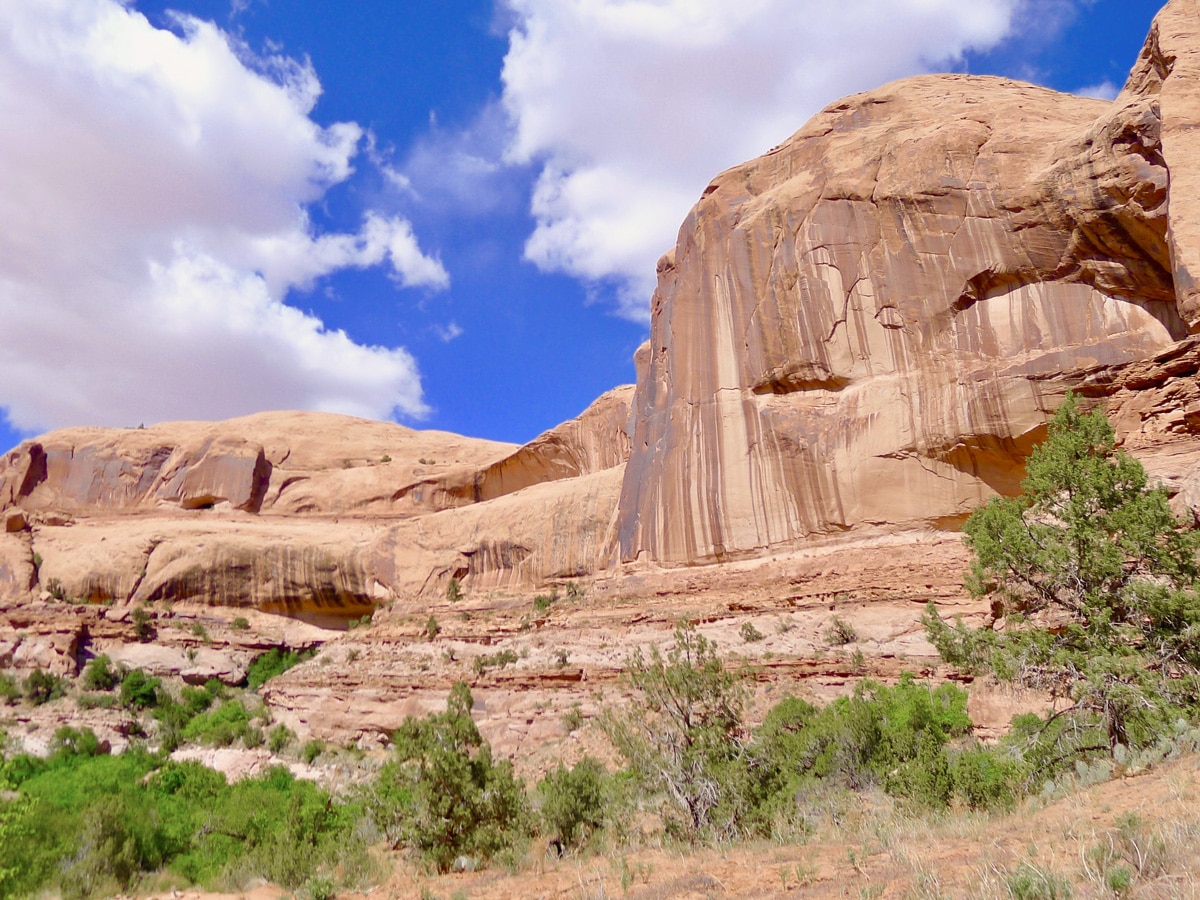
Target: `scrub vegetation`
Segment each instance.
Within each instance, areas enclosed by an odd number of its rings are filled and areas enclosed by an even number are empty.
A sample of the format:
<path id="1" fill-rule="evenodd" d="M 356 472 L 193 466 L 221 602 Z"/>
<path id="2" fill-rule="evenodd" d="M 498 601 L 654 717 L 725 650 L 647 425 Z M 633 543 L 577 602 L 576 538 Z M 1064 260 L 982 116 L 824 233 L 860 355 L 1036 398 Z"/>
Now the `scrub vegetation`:
<path id="1" fill-rule="evenodd" d="M 617 753 L 613 767 L 586 756 L 570 767 L 561 762 L 535 785 L 525 784 L 508 761 L 497 761 L 472 720 L 473 696 L 464 682 L 452 687 L 444 712 L 405 720 L 372 778 L 333 794 L 278 767 L 235 784 L 196 763 L 170 761 L 168 752 L 183 744 L 291 748 L 295 735 L 272 722 L 255 693 L 218 684 L 170 690 L 158 679 L 94 658 L 77 685 L 95 706 L 103 696 L 145 721 L 149 739 L 116 757 L 88 729 L 60 728 L 48 759 L 10 753 L 0 765 L 0 899 L 56 891 L 69 899 L 192 884 L 234 891 L 259 878 L 314 896 L 367 885 L 383 877 L 381 849 L 401 852 L 432 873 L 522 864 L 537 839 L 556 856 L 618 851 L 650 826 L 670 847 L 695 848 L 761 839 L 794 844 L 814 839 L 851 797 L 881 797 L 910 822 L 927 822 L 949 812 L 997 812 L 1200 745 L 1200 595 L 1197 591 L 1197 537 L 1174 520 L 1162 492 L 1149 487 L 1142 468 L 1116 449 L 1112 430 L 1100 413 L 1083 414 L 1072 396 L 1056 415 L 1047 440 L 1030 458 L 1022 497 L 994 500 L 971 516 L 964 529 L 975 557 L 969 586 L 993 601 L 991 620 L 978 628 L 944 622 L 931 606 L 924 619 L 929 636 L 947 662 L 967 671 L 1047 692 L 1057 700 L 1054 713 L 1019 716 L 1005 738 L 985 745 L 973 737 L 965 690 L 952 683 L 929 684 L 908 673 L 891 685 L 862 679 L 850 694 L 821 708 L 793 696 L 779 701 L 755 728 L 746 722 L 748 691 L 739 673 L 691 623 L 679 623 L 669 648 L 636 649 L 625 659 L 624 678 L 638 715 L 609 706 L 595 720 Z M 1150 822 L 1125 817 L 1080 855 L 1088 883 L 1118 896 L 1157 874 L 1167 845 Z M 1071 886 L 1056 874 L 1030 862 L 988 875 L 1010 896 L 1064 896 Z M 5 681 L 4 702 L 47 703 L 70 688 L 61 678 L 34 673 L 23 687 Z M 250 690 L 302 660 L 303 654 L 270 651 L 250 666 Z M 857 636 L 834 618 L 827 640 L 850 644 Z M 328 749 L 312 741 L 292 754 L 311 763 Z M 515 661 L 498 654 L 477 659 L 477 673 Z M 781 883 L 803 885 L 808 874 L 797 867 L 780 873 Z"/>

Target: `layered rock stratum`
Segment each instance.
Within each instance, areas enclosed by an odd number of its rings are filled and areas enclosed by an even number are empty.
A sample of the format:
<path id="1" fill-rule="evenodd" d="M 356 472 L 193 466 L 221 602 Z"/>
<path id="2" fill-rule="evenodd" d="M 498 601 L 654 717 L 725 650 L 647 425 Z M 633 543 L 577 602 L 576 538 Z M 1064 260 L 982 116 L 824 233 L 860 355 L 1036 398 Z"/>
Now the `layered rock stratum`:
<path id="1" fill-rule="evenodd" d="M 464 676 L 486 691 L 480 726 L 507 753 L 562 732 L 547 716 L 581 705 L 614 676 L 632 642 L 668 640 L 673 620 L 689 617 L 728 643 L 755 622 L 767 638 L 742 648 L 769 685 L 785 680 L 832 689 L 867 671 L 887 677 L 906 665 L 934 665 L 917 619 L 926 599 L 977 613 L 962 589 L 961 521 L 988 495 L 1017 491 L 1025 458 L 1068 389 L 1107 409 L 1125 445 L 1172 494 L 1177 511 L 1195 517 L 1200 494 L 1200 0 L 1172 0 L 1159 15 L 1123 90 L 1114 102 L 1085 99 L 1007 80 L 946 74 L 908 79 L 832 104 L 766 155 L 720 174 L 705 190 L 658 267 L 649 341 L 637 352 L 637 384 L 609 391 L 578 416 L 521 447 L 317 413 L 267 413 L 219 423 L 167 423 L 144 429 L 67 428 L 21 444 L 0 461 L 0 668 L 70 671 L 102 651 L 157 673 L 238 681 L 254 654 L 276 644 L 327 649 L 270 686 L 268 701 L 299 733 L 372 741 L 410 712 L 436 708 L 453 680 Z M 830 615 L 854 619 L 867 660 L 823 656 Z M 511 649 L 521 661 L 499 673 L 470 667 L 491 648 Z M 531 611 L 530 594 L 574 588 L 573 603 Z M 133 609 L 150 610 L 152 634 L 135 628 Z M 374 612 L 370 634 L 343 630 Z M 429 614 L 442 623 L 436 642 L 425 633 Z M 455 583 L 469 599 L 454 605 L 446 594 Z"/>

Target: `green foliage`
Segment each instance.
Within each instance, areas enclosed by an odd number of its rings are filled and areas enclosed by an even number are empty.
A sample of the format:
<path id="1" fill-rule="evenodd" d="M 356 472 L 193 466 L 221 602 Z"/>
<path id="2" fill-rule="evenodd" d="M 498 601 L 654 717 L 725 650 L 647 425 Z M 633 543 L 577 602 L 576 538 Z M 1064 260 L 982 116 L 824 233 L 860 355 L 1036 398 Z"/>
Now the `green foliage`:
<path id="1" fill-rule="evenodd" d="M 76 701 L 78 707 L 83 710 L 100 708 L 109 709 L 116 707 L 118 704 L 118 698 L 110 693 L 98 692 L 100 693 L 84 693 L 79 695 Z"/>
<path id="2" fill-rule="evenodd" d="M 693 624 L 682 624 L 675 629 L 673 646 L 664 656 L 653 646 L 648 659 L 639 647 L 625 662 L 625 678 L 639 694 L 636 716 L 621 716 L 607 710 L 600 720 L 600 725 L 627 762 L 645 791 L 665 797 L 663 813 L 669 828 L 694 842 L 712 832 L 727 832 L 734 828 L 743 754 L 742 716 L 747 694 L 733 674 L 725 669 L 714 644 L 697 631 Z"/>
<path id="3" fill-rule="evenodd" d="M 146 642 L 152 639 L 155 635 L 155 630 L 152 621 L 151 615 L 143 606 L 139 605 L 132 610 L 131 619 L 133 625 L 134 636 L 138 642 Z"/>
<path id="4" fill-rule="evenodd" d="M 765 635 L 758 630 L 752 622 L 747 621 L 739 628 L 739 633 L 743 641 L 748 643 L 761 641 L 765 639 Z"/>
<path id="5" fill-rule="evenodd" d="M 490 668 L 494 667 L 503 668 L 518 661 L 519 657 L 517 653 L 511 650 L 504 650 L 491 654 L 485 654 L 475 657 L 472 664 L 476 675 L 481 676 Z"/>
<path id="6" fill-rule="evenodd" d="M 250 716 L 242 702 L 237 700 L 227 700 L 215 709 L 200 713 L 191 718 L 183 729 L 182 736 L 184 740 L 200 742 L 214 747 L 227 747 L 239 740 L 245 740 L 250 731 Z"/>
<path id="7" fill-rule="evenodd" d="M 346 862 L 367 854 L 357 827 L 363 812 L 353 803 L 339 803 L 312 783 L 296 781 L 286 770 L 275 768 L 262 776 L 229 785 L 222 775 L 193 762 L 173 763 L 146 754 L 128 753 L 118 757 L 63 754 L 24 768 L 16 801 L 0 802 L 0 897 L 35 895 L 56 889 L 64 897 L 110 896 L 134 891 L 145 875 L 166 869 L 192 883 L 227 891 L 239 888 L 259 877 L 294 891 L 325 872 L 347 872 Z"/>
<path id="8" fill-rule="evenodd" d="M 425 626 L 425 633 L 428 640 L 432 641 L 436 639 L 441 630 L 439 625 L 435 616 L 431 614 L 428 619 Z"/>
<path id="9" fill-rule="evenodd" d="M 172 752 L 184 740 L 184 731 L 196 716 L 208 709 L 223 692 L 223 686 L 217 680 L 210 680 L 204 688 L 186 686 L 182 689 L 181 698 L 177 702 L 167 691 L 158 691 L 158 705 L 153 714 L 159 725 L 158 737 L 161 749 L 166 752 Z"/>
<path id="10" fill-rule="evenodd" d="M 1032 863 L 1023 861 L 1007 878 L 1006 885 L 1010 896 L 1015 900 L 1068 900 L 1073 894 L 1070 882 L 1052 871 L 1036 866 Z"/>
<path id="11" fill-rule="evenodd" d="M 459 602 L 465 595 L 462 589 L 460 581 L 457 577 L 452 577 L 449 582 L 447 589 L 447 600 L 452 603 Z"/>
<path id="12" fill-rule="evenodd" d="M 107 744 L 102 745 L 91 728 L 78 729 L 64 725 L 57 729 L 50 744 L 50 752 L 53 757 L 76 756 L 97 756 L 108 752 Z"/>
<path id="13" fill-rule="evenodd" d="M 295 740 L 295 734 L 283 724 L 278 724 L 271 729 L 267 737 L 267 744 L 268 748 L 272 753 L 277 754 L 281 752 Z"/>
<path id="14" fill-rule="evenodd" d="M 148 676 L 140 669 L 134 669 L 125 674 L 121 682 L 120 695 L 120 702 L 124 708 L 132 710 L 143 710 L 156 708 L 159 701 L 159 689 L 161 685 L 161 679 Z"/>
<path id="15" fill-rule="evenodd" d="M 604 783 L 607 776 L 601 762 L 586 756 L 569 770 L 561 762 L 538 783 L 538 792 L 541 798 L 541 816 L 546 832 L 564 847 L 579 848 L 586 843 L 590 835 L 604 824 Z"/>
<path id="16" fill-rule="evenodd" d="M 13 705 L 18 701 L 21 695 L 21 690 L 15 678 L 7 673 L 0 672 L 0 701 L 5 705 Z"/>
<path id="17" fill-rule="evenodd" d="M 932 687 L 905 674 L 897 685 L 889 687 L 868 680 L 860 683 L 852 696 L 837 700 L 820 710 L 800 699 L 787 698 L 768 713 L 749 751 L 756 776 L 755 794 L 747 824 L 765 834 L 799 812 L 787 800 L 820 783 L 858 790 L 874 786 L 921 806 L 942 808 L 957 800 L 970 808 L 1003 808 L 1014 803 L 1023 771 L 1018 762 L 1000 750 L 978 746 L 957 746 L 970 732 L 966 693 L 950 683 Z"/>
<path id="18" fill-rule="evenodd" d="M 315 650 L 304 650 L 299 652 L 277 648 L 273 648 L 253 659 L 247 671 L 247 686 L 254 691 L 270 679 L 282 674 L 297 665 L 315 656 Z"/>
<path id="19" fill-rule="evenodd" d="M 37 667 L 26 679 L 24 685 L 26 698 L 35 706 L 41 705 L 64 696 L 67 690 L 67 683 L 63 677 L 45 671 Z"/>
<path id="20" fill-rule="evenodd" d="M 536 595 L 533 602 L 534 610 L 538 615 L 545 615 L 558 599 L 557 589 L 549 595 Z"/>
<path id="21" fill-rule="evenodd" d="M 470 715 L 473 699 L 465 683 L 457 683 L 451 691 L 445 712 L 419 720 L 409 716 L 394 736 L 395 757 L 382 769 L 370 804 L 376 820 L 393 845 L 411 846 L 438 872 L 448 871 L 456 858 L 464 855 L 483 862 L 523 841 L 529 833 L 529 810 L 522 783 L 514 777 L 510 762 L 494 762 L 489 744 L 482 739 Z"/>
<path id="22" fill-rule="evenodd" d="M 832 646 L 842 646 L 858 641 L 858 634 L 852 625 L 836 615 L 830 619 L 823 636 L 825 641 Z"/>
<path id="23" fill-rule="evenodd" d="M 319 740 L 309 740 L 305 745 L 302 751 L 301 756 L 305 763 L 311 765 L 324 751 L 325 747 L 323 742 Z"/>
<path id="24" fill-rule="evenodd" d="M 1020 498 L 995 498 L 972 515 L 963 528 L 975 557 L 968 581 L 973 593 L 992 597 L 994 622 L 980 629 L 947 625 L 931 606 L 924 619 L 930 640 L 948 662 L 993 673 L 1000 680 L 1046 691 L 1065 704 L 1028 737 L 1044 746 L 1035 752 L 1048 770 L 1086 754 L 1147 745 L 1180 715 L 1191 716 L 1200 701 L 1200 598 L 1196 557 L 1200 533 L 1186 530 L 1172 517 L 1164 491 L 1150 488 L 1142 465 L 1115 448 L 1115 434 L 1100 410 L 1085 415 L 1070 394 L 1051 422 L 1047 440 L 1031 454 Z"/>
<path id="25" fill-rule="evenodd" d="M 112 666 L 110 658 L 102 654 L 91 659 L 84 668 L 81 678 L 81 685 L 85 690 L 102 691 L 110 691 L 120 682 L 121 678 L 119 671 Z"/>
<path id="26" fill-rule="evenodd" d="M 240 616 L 233 619 L 230 625 L 231 630 L 238 632 L 244 632 L 249 630 L 250 625 L 248 619 Z"/>

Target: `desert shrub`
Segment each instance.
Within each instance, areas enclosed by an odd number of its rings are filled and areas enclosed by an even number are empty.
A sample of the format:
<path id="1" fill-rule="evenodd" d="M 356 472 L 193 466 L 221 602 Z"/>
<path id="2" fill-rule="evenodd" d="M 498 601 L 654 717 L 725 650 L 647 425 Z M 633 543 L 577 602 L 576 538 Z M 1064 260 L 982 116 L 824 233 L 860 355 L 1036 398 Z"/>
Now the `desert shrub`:
<path id="1" fill-rule="evenodd" d="M 428 619 L 425 626 L 425 634 L 429 641 L 435 640 L 441 631 L 440 627 L 435 616 L 431 614 Z"/>
<path id="2" fill-rule="evenodd" d="M 462 589 L 461 583 L 457 577 L 452 577 L 449 582 L 447 588 L 447 600 L 452 603 L 457 602 L 462 599 L 465 595 Z"/>
<path id="3" fill-rule="evenodd" d="M 952 774 L 955 794 L 970 809 L 1011 809 L 1021 794 L 1026 767 L 1020 760 L 995 747 L 973 746 L 952 756 Z"/>
<path id="4" fill-rule="evenodd" d="M 511 650 L 503 650 L 493 654 L 485 654 L 475 657 L 472 664 L 475 675 L 482 675 L 490 668 L 496 667 L 503 668 L 518 661 L 519 657 L 517 653 Z"/>
<path id="5" fill-rule="evenodd" d="M 11 705 L 17 702 L 21 695 L 21 690 L 16 680 L 13 676 L 6 673 L 0 672 L 0 701 L 5 705 Z"/>
<path id="6" fill-rule="evenodd" d="M 152 616 L 143 606 L 139 605 L 134 608 L 131 614 L 131 618 L 135 639 L 140 642 L 146 642 L 151 640 L 155 635 L 155 630 L 152 621 Z"/>
<path id="7" fill-rule="evenodd" d="M 568 770 L 561 762 L 538 783 L 538 790 L 541 800 L 540 814 L 545 832 L 565 848 L 581 848 L 593 833 L 601 828 L 604 822 L 604 783 L 607 776 L 601 762 L 586 756 Z"/>
<path id="8" fill-rule="evenodd" d="M 858 634 L 852 625 L 836 615 L 831 618 L 823 635 L 825 642 L 832 646 L 842 646 L 858 641 Z"/>
<path id="9" fill-rule="evenodd" d="M 102 745 L 92 729 L 87 727 L 79 729 L 64 725 L 57 729 L 51 741 L 49 749 L 53 757 L 74 756 L 97 756 L 107 752 L 107 744 Z"/>
<path id="10" fill-rule="evenodd" d="M 25 680 L 24 688 L 26 698 L 35 706 L 41 705 L 64 696 L 67 690 L 67 683 L 63 677 L 45 671 L 37 667 Z"/>
<path id="11" fill-rule="evenodd" d="M 538 595 L 534 597 L 533 606 L 536 613 L 540 615 L 546 614 L 558 599 L 557 592 L 547 595 Z"/>
<path id="12" fill-rule="evenodd" d="M 280 767 L 230 786 L 223 775 L 193 762 L 177 763 L 135 751 L 115 757 L 68 753 L 15 766 L 5 762 L 0 779 L 18 788 L 17 799 L 0 804 L 0 897 L 58 893 L 65 897 L 109 896 L 134 891 L 145 874 L 165 870 L 196 884 L 231 891 L 258 877 L 294 891 L 322 872 L 347 872 L 346 864 L 365 857 L 366 849 L 357 827 L 364 813 L 356 804 L 339 802 L 312 783 L 298 781 Z"/>
<path id="13" fill-rule="evenodd" d="M 1070 882 L 1052 870 L 1039 867 L 1028 861 L 1023 861 L 1006 877 L 1006 887 L 1013 900 L 1067 900 L 1074 895 Z"/>
<path id="14" fill-rule="evenodd" d="M 83 710 L 103 708 L 104 709 L 110 709 L 118 706 L 118 698 L 111 693 L 95 692 L 97 693 L 84 693 L 78 696 L 76 702 L 78 707 Z"/>
<path id="15" fill-rule="evenodd" d="M 315 650 L 294 651 L 277 648 L 273 648 L 254 658 L 247 671 L 247 686 L 254 691 L 270 679 L 282 674 L 297 665 L 315 656 Z"/>
<path id="16" fill-rule="evenodd" d="M 134 710 L 154 709 L 159 703 L 159 689 L 161 685 L 161 679 L 148 676 L 140 669 L 133 669 L 125 674 L 121 681 L 120 696 L 121 705 L 127 709 Z"/>
<path id="17" fill-rule="evenodd" d="M 250 624 L 247 618 L 239 616 L 233 619 L 230 624 L 231 630 L 238 632 L 244 632 L 249 630 Z"/>
<path id="18" fill-rule="evenodd" d="M 651 647 L 648 659 L 639 647 L 624 663 L 626 681 L 638 692 L 638 715 L 624 716 L 607 709 L 599 722 L 646 793 L 663 797 L 662 811 L 669 829 L 694 842 L 711 834 L 718 836 L 736 831 L 744 771 L 742 715 L 747 693 L 735 676 L 725 668 L 713 645 L 690 624 L 681 624 L 674 632 L 674 644 L 664 657 L 657 647 Z"/>
<path id="19" fill-rule="evenodd" d="M 102 654 L 91 659 L 84 668 L 81 678 L 82 687 L 86 690 L 101 691 L 111 691 L 121 680 L 120 672 L 113 666 L 109 657 Z"/>
<path id="20" fill-rule="evenodd" d="M 743 641 L 748 643 L 761 641 L 765 639 L 765 635 L 758 630 L 751 622 L 747 621 L 739 628 L 739 633 Z"/>
<path id="21" fill-rule="evenodd" d="M 325 746 L 323 742 L 319 740 L 309 740 L 304 746 L 301 755 L 304 762 L 310 765 L 324 752 Z"/>
<path id="22" fill-rule="evenodd" d="M 187 686 L 182 689 L 180 699 L 176 700 L 166 691 L 158 691 L 158 704 L 153 713 L 159 725 L 158 736 L 161 749 L 169 753 L 177 748 L 184 739 L 184 731 L 192 720 L 201 713 L 207 710 L 224 691 L 223 686 L 217 680 L 211 680 L 204 688 Z"/>
<path id="23" fill-rule="evenodd" d="M 513 774 L 510 762 L 494 762 L 489 744 L 482 739 L 470 715 L 473 699 L 465 683 L 457 683 L 451 691 L 445 712 L 420 719 L 408 717 L 394 736 L 394 758 L 382 768 L 370 800 L 372 815 L 394 846 L 410 846 L 438 872 L 448 871 L 456 857 L 466 855 L 481 863 L 515 847 L 528 838 L 530 815 L 523 785 Z"/>
<path id="24" fill-rule="evenodd" d="M 190 719 L 182 731 L 183 740 L 194 741 L 217 747 L 227 747 L 239 740 L 245 740 L 250 730 L 250 716 L 242 702 L 237 700 L 227 700 L 214 710 L 202 712 Z"/>
<path id="25" fill-rule="evenodd" d="M 273 753 L 277 754 L 281 752 L 295 740 L 295 734 L 283 724 L 278 724 L 271 729 L 267 737 L 267 745 L 269 750 Z"/>

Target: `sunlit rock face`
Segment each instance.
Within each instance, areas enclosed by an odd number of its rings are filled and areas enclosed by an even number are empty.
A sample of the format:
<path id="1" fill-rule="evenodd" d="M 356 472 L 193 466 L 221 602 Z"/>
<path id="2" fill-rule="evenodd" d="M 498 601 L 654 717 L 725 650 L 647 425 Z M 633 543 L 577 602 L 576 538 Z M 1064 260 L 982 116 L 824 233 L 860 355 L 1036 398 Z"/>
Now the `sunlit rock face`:
<path id="1" fill-rule="evenodd" d="M 692 563 L 749 555 L 773 546 L 866 525 L 955 525 L 991 492 L 1015 492 L 1025 457 L 1067 389 L 1092 372 L 1152 357 L 1200 327 L 1200 290 L 1188 272 L 1200 270 L 1200 182 L 1200 3 L 1176 0 L 1163 11 L 1125 90 L 1115 103 L 1078 98 L 1007 80 L 951 75 L 907 79 L 829 106 L 781 146 L 716 178 L 683 224 L 676 248 L 660 260 L 649 344 L 640 351 L 630 459 L 616 519 L 620 558 Z"/>

